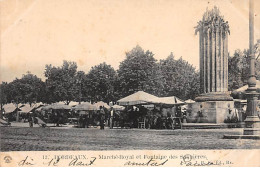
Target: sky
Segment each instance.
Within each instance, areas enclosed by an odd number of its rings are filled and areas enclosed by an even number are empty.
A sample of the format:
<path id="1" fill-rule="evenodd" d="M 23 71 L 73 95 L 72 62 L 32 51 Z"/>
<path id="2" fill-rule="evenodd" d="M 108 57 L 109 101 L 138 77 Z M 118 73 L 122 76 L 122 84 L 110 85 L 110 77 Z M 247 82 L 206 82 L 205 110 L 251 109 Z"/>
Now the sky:
<path id="1" fill-rule="evenodd" d="M 248 47 L 248 37 L 249 33 L 248 18 L 248 0 L 0 0 L 0 27 L 0 59 L 1 75 L 0 80 L 10 82 L 16 78 L 20 78 L 28 71 L 36 75 L 44 80 L 44 71 L 46 63 L 61 67 L 63 60 L 74 61 L 78 63 L 78 69 L 87 72 L 94 66 L 105 62 L 118 70 L 120 62 L 125 59 L 125 53 L 138 45 L 144 49 L 154 52 L 156 60 L 165 59 L 172 51 L 176 59 L 182 57 L 199 70 L 199 36 L 195 35 L 194 28 L 202 17 L 207 8 L 212 9 L 215 5 L 219 8 L 221 13 L 229 23 L 231 33 L 229 37 L 228 48 L 231 56 L 237 48 L 242 50 Z M 260 0 L 255 0 L 255 43 L 260 37 Z"/>

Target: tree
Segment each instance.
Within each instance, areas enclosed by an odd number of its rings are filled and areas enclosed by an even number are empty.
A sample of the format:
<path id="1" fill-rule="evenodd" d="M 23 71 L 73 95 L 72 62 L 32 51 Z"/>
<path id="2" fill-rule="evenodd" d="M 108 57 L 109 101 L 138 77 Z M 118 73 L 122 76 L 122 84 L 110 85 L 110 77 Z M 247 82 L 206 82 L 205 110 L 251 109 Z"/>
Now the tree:
<path id="1" fill-rule="evenodd" d="M 246 85 L 249 77 L 249 65 L 250 59 L 249 54 L 249 50 L 243 50 L 245 51 L 237 50 L 236 50 L 233 55 L 234 56 L 229 56 L 229 61 L 228 65 L 229 73 L 229 91 L 232 91 Z M 255 72 L 257 81 L 258 80 L 260 80 L 260 59 L 258 58 L 255 63 L 255 68 L 256 72 Z"/>
<path id="2" fill-rule="evenodd" d="M 50 65 L 46 65 L 44 75 L 45 73 L 46 81 L 47 92 L 48 100 L 49 98 L 48 103 L 56 102 L 60 101 L 64 101 L 67 105 L 72 101 L 78 98 L 78 85 L 76 76 L 77 74 L 77 65 L 75 62 L 63 61 L 63 65 L 61 67 L 57 67 Z"/>
<path id="3" fill-rule="evenodd" d="M 85 101 L 87 97 L 87 91 L 88 93 L 87 89 L 88 90 L 86 85 L 87 83 L 87 78 L 85 72 L 81 71 L 78 71 L 75 78 L 76 78 L 76 84 L 77 86 L 76 91 L 77 89 L 76 94 L 78 94 L 78 99 L 77 96 L 75 100 L 79 102 L 81 102 L 83 100 Z"/>
<path id="4" fill-rule="evenodd" d="M 29 72 L 26 73 L 28 74 L 23 75 L 21 79 L 16 78 L 16 79 L 8 84 L 5 85 L 6 100 L 7 102 L 26 103 L 32 104 L 33 103 L 42 101 L 44 97 L 45 91 L 45 85 L 43 81 L 35 75 L 34 75 Z"/>
<path id="5" fill-rule="evenodd" d="M 0 109 L 2 110 L 3 105 L 9 102 L 7 100 L 8 83 L 6 82 L 2 82 L 0 85 L 0 104 L 1 108 Z"/>
<path id="6" fill-rule="evenodd" d="M 153 53 L 147 50 L 146 52 L 139 46 L 134 47 L 131 51 L 126 53 L 126 59 L 120 63 L 118 73 L 120 85 L 119 90 L 123 97 L 124 96 L 129 95 L 137 91 L 142 90 L 155 95 L 160 95 L 160 90 L 163 88 L 157 88 L 161 86 L 160 79 L 160 70 L 158 64 L 157 64 Z"/>
<path id="7" fill-rule="evenodd" d="M 200 90 L 199 83 L 199 74 L 200 73 L 196 72 L 195 68 L 186 61 L 181 58 L 177 60 L 175 60 L 173 55 L 172 53 L 164 60 L 160 60 L 160 66 L 163 75 L 164 89 L 164 96 L 176 96 L 182 99 L 186 99 L 190 98 L 194 99 L 199 93 L 199 88 Z"/>
<path id="8" fill-rule="evenodd" d="M 86 92 L 89 97 L 90 100 L 95 102 L 100 101 L 108 102 L 117 100 L 116 99 L 115 89 L 114 87 L 117 80 L 117 76 L 116 72 L 111 66 L 106 64 L 107 63 L 104 63 L 100 64 L 91 68 L 91 69 L 87 75 L 87 79 L 85 87 L 87 88 L 87 91 Z"/>

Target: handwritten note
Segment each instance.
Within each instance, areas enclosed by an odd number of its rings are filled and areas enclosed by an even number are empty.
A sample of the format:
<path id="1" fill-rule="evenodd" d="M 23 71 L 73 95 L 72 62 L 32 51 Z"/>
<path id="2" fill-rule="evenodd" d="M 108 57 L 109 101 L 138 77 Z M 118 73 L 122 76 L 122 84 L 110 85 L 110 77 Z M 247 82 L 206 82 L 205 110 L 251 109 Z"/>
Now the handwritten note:
<path id="1" fill-rule="evenodd" d="M 20 151 L 18 155 L 12 154 L 16 152 L 6 152 L 1 153 L 2 165 L 5 166 L 33 167 L 37 166 L 44 167 L 85 167 L 108 166 L 131 167 L 166 167 L 170 166 L 187 167 L 201 167 L 205 166 L 209 167 L 213 166 L 218 167 L 224 166 L 227 167 L 238 166 L 242 161 L 237 161 L 239 157 L 236 156 L 242 153 L 250 156 L 250 164 L 258 166 L 259 162 L 253 158 L 259 158 L 259 152 L 256 152 L 256 155 L 252 154 L 252 151 L 248 150 L 241 151 L 235 150 L 228 150 L 216 151 L 206 150 L 204 151 L 136 151 L 73 151 L 67 152 L 63 151 L 43 152 L 21 152 Z"/>

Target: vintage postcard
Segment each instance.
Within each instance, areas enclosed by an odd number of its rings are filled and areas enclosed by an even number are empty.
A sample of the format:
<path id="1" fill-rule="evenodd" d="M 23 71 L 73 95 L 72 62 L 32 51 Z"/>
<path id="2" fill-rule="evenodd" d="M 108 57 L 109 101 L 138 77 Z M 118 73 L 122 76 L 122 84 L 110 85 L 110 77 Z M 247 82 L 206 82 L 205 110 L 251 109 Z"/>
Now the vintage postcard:
<path id="1" fill-rule="evenodd" d="M 0 111 L 0 167 L 7 167 L 256 167 L 260 166 L 260 4 L 260 0 L 0 0 Z"/>

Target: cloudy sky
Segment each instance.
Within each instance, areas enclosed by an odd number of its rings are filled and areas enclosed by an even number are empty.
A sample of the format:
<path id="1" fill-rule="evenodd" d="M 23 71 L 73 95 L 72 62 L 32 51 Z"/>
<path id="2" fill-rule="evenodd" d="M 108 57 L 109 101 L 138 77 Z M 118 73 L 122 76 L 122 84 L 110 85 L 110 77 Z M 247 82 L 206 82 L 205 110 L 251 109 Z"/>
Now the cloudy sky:
<path id="1" fill-rule="evenodd" d="M 231 32 L 229 39 L 229 51 L 232 55 L 235 49 L 243 49 L 248 48 L 248 0 L 0 0 L 1 22 L 1 27 L 0 31 L 1 37 L 1 58 L 0 62 L 1 68 L 1 81 L 11 81 L 17 77 L 19 78 L 28 71 L 44 79 L 43 73 L 46 64 L 51 64 L 57 66 L 61 65 L 63 60 L 75 61 L 78 65 L 78 69 L 88 72 L 92 66 L 105 62 L 118 69 L 119 63 L 125 59 L 125 52 L 130 50 L 138 44 L 145 50 L 150 50 L 154 53 L 156 60 L 165 59 L 172 51 L 177 59 L 181 56 L 199 69 L 199 37 L 194 34 L 194 28 L 208 7 L 210 9 L 215 6 L 219 7 L 221 13 L 229 23 Z M 255 0 L 255 41 L 260 38 L 260 0 Z"/>

